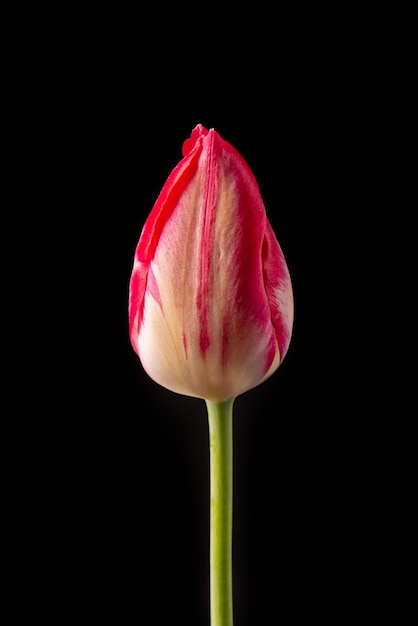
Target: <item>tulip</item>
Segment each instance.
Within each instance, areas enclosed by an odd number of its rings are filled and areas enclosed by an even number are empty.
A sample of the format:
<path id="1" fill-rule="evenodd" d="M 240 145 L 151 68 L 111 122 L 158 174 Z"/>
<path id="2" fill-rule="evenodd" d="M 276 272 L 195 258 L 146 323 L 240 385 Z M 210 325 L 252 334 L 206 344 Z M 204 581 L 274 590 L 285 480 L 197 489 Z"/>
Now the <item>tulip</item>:
<path id="1" fill-rule="evenodd" d="M 241 155 L 213 129 L 208 130 L 198 123 L 183 145 L 183 157 L 168 177 L 144 226 L 136 248 L 129 290 L 129 330 L 131 343 L 145 370 L 152 379 L 171 391 L 205 400 L 209 417 L 211 506 L 210 545 L 211 626 L 232 626 L 232 409 L 235 398 L 266 380 L 278 369 L 289 348 L 293 322 L 293 290 L 286 261 L 269 221 L 255 177 Z"/>
<path id="2" fill-rule="evenodd" d="M 293 298 L 290 276 L 283 253 L 269 222 L 256 180 L 240 154 L 213 129 L 207 130 L 199 123 L 183 145 L 183 158 L 170 174 L 145 224 L 136 249 L 130 285 L 130 338 L 146 372 L 154 381 L 175 392 L 212 401 L 222 401 L 235 397 L 260 384 L 276 371 L 286 354 L 290 341 L 293 318 Z"/>

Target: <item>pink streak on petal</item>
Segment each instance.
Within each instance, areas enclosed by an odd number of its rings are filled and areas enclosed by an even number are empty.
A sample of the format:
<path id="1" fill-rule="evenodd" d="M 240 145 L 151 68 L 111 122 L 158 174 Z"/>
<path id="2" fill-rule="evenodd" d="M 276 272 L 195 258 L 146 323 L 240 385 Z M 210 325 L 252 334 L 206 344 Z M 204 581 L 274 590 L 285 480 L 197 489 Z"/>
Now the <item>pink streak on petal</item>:
<path id="1" fill-rule="evenodd" d="M 129 325 L 131 342 L 135 352 L 138 353 L 137 341 L 139 332 L 140 323 L 143 315 L 144 297 L 148 271 L 148 267 L 139 262 L 134 264 L 134 268 L 130 279 L 129 298 Z"/>
<path id="2" fill-rule="evenodd" d="M 221 360 L 222 368 L 225 369 L 227 365 L 228 359 L 229 342 L 230 322 L 229 316 L 225 316 L 223 324 L 222 333 L 222 349 Z"/>
<path id="3" fill-rule="evenodd" d="M 163 311 L 163 307 L 160 293 L 154 272 L 153 273 L 152 268 L 149 268 L 147 284 L 147 291 L 154 299 L 158 304 Z"/>
<path id="4" fill-rule="evenodd" d="M 202 197 L 203 201 L 202 212 L 202 222 L 200 238 L 200 254 L 199 285 L 197 295 L 196 304 L 199 314 L 200 336 L 200 341 L 199 341 L 201 353 L 204 354 L 210 345 L 210 341 L 208 323 L 208 308 L 212 296 L 211 291 L 210 275 L 211 269 L 211 259 L 213 251 L 213 239 L 217 196 L 218 182 L 217 160 L 216 147 L 214 146 L 215 136 L 214 132 L 212 129 L 204 142 L 204 147 L 201 157 L 202 161 L 200 166 L 204 171 Z"/>

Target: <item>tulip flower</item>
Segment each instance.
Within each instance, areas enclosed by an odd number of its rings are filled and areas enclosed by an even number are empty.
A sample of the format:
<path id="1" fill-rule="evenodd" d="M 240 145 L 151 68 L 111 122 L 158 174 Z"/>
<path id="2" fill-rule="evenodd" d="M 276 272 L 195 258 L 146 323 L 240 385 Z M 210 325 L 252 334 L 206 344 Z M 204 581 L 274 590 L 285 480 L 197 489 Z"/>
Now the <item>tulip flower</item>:
<path id="1" fill-rule="evenodd" d="M 211 626 L 232 626 L 232 579 L 231 562 L 232 518 L 232 410 L 234 399 L 269 378 L 283 361 L 290 343 L 293 323 L 293 291 L 286 260 L 268 219 L 256 179 L 242 156 L 213 129 L 208 130 L 199 123 L 183 144 L 183 157 L 169 175 L 145 223 L 136 248 L 129 290 L 129 330 L 131 343 L 145 370 L 152 379 L 171 391 L 205 400 L 209 418 L 211 477 Z"/>

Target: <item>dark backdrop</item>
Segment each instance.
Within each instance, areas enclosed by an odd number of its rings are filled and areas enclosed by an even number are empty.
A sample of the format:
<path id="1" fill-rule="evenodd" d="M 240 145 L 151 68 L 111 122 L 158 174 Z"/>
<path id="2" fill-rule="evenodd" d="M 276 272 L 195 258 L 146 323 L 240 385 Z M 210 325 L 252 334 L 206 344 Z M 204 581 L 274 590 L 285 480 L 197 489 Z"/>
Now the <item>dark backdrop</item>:
<path id="1" fill-rule="evenodd" d="M 295 293 L 295 321 L 292 341 L 284 363 L 269 380 L 236 400 L 234 423 L 234 597 L 236 626 L 263 626 L 290 614 L 295 622 L 312 616 L 338 624 L 342 617 L 353 616 L 370 588 L 368 570 L 380 560 L 371 507 L 380 488 L 367 456 L 376 433 L 363 416 L 368 406 L 358 400 L 367 385 L 367 360 L 359 345 L 359 318 L 365 325 L 358 266 L 365 202 L 360 183 L 367 177 L 373 106 L 366 96 L 370 82 L 357 72 L 352 47 L 338 46 L 339 33 L 320 39 L 298 20 L 263 39 L 259 26 L 228 30 L 170 30 L 169 44 L 156 34 L 148 44 L 141 33 L 115 23 L 109 15 L 103 24 L 90 18 L 86 30 L 81 19 L 72 30 L 59 29 L 22 60 L 23 97 L 16 102 L 27 173 L 16 189 L 27 189 L 30 200 L 23 230 L 30 246 L 19 239 L 18 249 L 26 259 L 22 275 L 24 344 L 19 359 L 31 390 L 15 397 L 16 414 L 27 415 L 26 400 L 35 408 L 28 421 L 20 417 L 19 453 L 25 460 L 18 498 L 24 512 L 18 523 L 32 610 L 63 624 L 67 617 L 120 624 L 137 623 L 209 626 L 209 471 L 207 419 L 204 402 L 171 393 L 148 379 L 129 343 L 127 319 L 128 286 L 134 251 L 142 226 L 169 172 L 181 158 L 181 145 L 197 123 L 215 129 L 243 155 L 257 178 L 269 218 L 286 256 Z M 254 44 L 253 29 L 264 44 Z"/>

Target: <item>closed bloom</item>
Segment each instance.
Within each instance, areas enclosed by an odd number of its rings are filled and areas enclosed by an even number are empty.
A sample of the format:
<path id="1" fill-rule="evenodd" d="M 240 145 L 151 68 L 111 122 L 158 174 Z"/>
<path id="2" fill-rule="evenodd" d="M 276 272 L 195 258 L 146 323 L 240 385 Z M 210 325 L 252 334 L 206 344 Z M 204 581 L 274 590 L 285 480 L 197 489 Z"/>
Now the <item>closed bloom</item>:
<path id="1" fill-rule="evenodd" d="M 279 367 L 288 349 L 293 325 L 293 293 L 288 268 L 282 251 L 269 222 L 257 183 L 250 169 L 240 154 L 213 129 L 209 130 L 198 124 L 183 145 L 183 158 L 170 174 L 144 226 L 136 249 L 129 290 L 129 328 L 132 345 L 148 375 L 159 384 L 177 393 L 217 402 L 236 397 L 266 380 Z"/>

